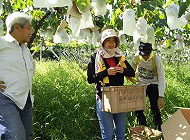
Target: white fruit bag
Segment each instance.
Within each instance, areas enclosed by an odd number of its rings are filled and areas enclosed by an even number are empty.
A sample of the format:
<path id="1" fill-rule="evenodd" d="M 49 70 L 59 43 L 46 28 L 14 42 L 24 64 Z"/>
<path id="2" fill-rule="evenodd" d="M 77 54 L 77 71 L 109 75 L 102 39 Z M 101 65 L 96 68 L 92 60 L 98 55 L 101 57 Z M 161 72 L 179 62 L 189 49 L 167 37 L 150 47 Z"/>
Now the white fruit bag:
<path id="1" fill-rule="evenodd" d="M 93 10 L 95 14 L 95 16 L 102 15 L 103 17 L 106 13 L 106 0 L 92 0 L 91 2 L 93 9 Z"/>
<path id="2" fill-rule="evenodd" d="M 72 37 L 74 37 L 74 38 L 78 36 L 80 32 L 81 19 L 71 16 L 69 19 L 69 26 L 72 31 Z"/>
<path id="3" fill-rule="evenodd" d="M 133 35 L 133 39 L 135 44 L 137 43 L 141 43 L 138 41 L 147 42 L 148 37 L 147 34 L 147 22 L 144 18 L 140 17 L 142 18 L 139 18 L 136 24 L 136 30 Z"/>
<path id="4" fill-rule="evenodd" d="M 133 36 L 134 31 L 135 33 L 136 28 L 135 23 L 136 25 L 135 18 L 135 14 L 134 10 L 130 9 L 126 9 L 123 14 L 123 32 L 128 35 Z"/>
<path id="5" fill-rule="evenodd" d="M 82 18 L 82 15 L 79 11 L 75 3 L 74 4 L 74 1 L 72 6 L 68 6 L 67 14 L 69 18 L 69 14 L 70 15 L 77 18 Z"/>
<path id="6" fill-rule="evenodd" d="M 52 7 L 58 7 L 71 6 L 72 4 L 72 0 L 33 0 L 34 6 L 36 8 L 42 8 L 45 7 L 43 8 Z"/>
<path id="7" fill-rule="evenodd" d="M 63 29 L 67 26 L 67 22 L 63 19 L 60 24 L 57 28 L 57 32 L 61 31 Z"/>
<path id="8" fill-rule="evenodd" d="M 85 29 L 81 29 L 79 34 L 76 38 L 76 40 L 85 40 L 86 38 L 86 33 Z"/>
<path id="9" fill-rule="evenodd" d="M 92 40 L 92 44 L 96 46 L 99 46 L 100 45 L 101 35 L 98 30 L 94 32 L 93 31 Z"/>
<path id="10" fill-rule="evenodd" d="M 68 34 L 65 29 L 63 29 L 58 32 L 56 32 L 53 39 L 54 43 L 58 43 L 67 44 L 70 42 L 70 38 Z"/>
<path id="11" fill-rule="evenodd" d="M 125 35 L 123 31 L 119 31 L 119 35 L 118 36 L 120 40 L 120 45 L 127 44 L 127 41 Z"/>
<path id="12" fill-rule="evenodd" d="M 48 28 L 46 29 L 44 38 L 47 39 L 53 39 L 54 34 L 53 36 L 55 29 L 53 27 L 49 26 L 50 27 L 46 27 Z"/>
<path id="13" fill-rule="evenodd" d="M 3 9 L 2 0 L 0 0 L 0 16 L 1 16 Z"/>
<path id="14" fill-rule="evenodd" d="M 90 10 L 89 11 L 83 12 L 82 11 L 82 16 L 81 23 L 82 23 L 80 27 L 80 29 L 91 28 L 95 27 L 94 26 L 91 13 Z"/>
<path id="15" fill-rule="evenodd" d="M 167 23 L 169 27 L 171 30 L 180 28 L 181 27 L 185 25 L 186 25 L 187 21 L 185 17 L 186 16 L 180 16 L 182 17 L 178 18 L 179 10 L 179 6 L 175 4 L 171 4 L 166 8 L 165 12 L 166 12 L 167 19 Z"/>
<path id="16" fill-rule="evenodd" d="M 148 26 L 147 31 L 147 35 L 148 37 L 147 42 L 153 44 L 155 44 L 155 39 L 154 28 L 152 26 Z"/>

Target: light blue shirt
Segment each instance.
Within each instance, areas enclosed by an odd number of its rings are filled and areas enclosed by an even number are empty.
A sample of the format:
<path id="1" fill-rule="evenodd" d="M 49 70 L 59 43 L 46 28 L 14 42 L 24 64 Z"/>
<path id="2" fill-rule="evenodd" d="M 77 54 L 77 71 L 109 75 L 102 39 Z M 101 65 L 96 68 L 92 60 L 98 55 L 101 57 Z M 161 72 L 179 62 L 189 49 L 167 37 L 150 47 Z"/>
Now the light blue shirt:
<path id="1" fill-rule="evenodd" d="M 34 74 L 35 66 L 34 60 L 32 58 L 30 51 L 27 47 L 25 43 L 20 46 L 18 41 L 13 38 L 10 34 L 8 34 L 3 37 L 0 37 L 0 81 L 4 81 L 5 83 L 6 88 L 4 92 L 1 94 L 3 94 L 9 98 L 21 109 L 23 109 L 26 103 L 27 98 L 30 92 L 30 96 L 33 104 L 32 87 L 32 78 Z"/>

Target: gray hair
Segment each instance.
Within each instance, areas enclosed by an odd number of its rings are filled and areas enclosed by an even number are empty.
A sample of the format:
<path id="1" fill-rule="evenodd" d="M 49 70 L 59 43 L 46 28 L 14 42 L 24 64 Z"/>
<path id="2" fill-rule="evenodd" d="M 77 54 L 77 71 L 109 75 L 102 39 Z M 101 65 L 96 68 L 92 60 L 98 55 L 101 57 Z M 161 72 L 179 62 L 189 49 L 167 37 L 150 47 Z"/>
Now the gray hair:
<path id="1" fill-rule="evenodd" d="M 14 25 L 17 24 L 18 24 L 22 29 L 27 21 L 31 23 L 31 19 L 27 14 L 19 12 L 15 12 L 7 16 L 6 21 L 7 32 L 9 33 L 13 32 L 14 28 Z"/>

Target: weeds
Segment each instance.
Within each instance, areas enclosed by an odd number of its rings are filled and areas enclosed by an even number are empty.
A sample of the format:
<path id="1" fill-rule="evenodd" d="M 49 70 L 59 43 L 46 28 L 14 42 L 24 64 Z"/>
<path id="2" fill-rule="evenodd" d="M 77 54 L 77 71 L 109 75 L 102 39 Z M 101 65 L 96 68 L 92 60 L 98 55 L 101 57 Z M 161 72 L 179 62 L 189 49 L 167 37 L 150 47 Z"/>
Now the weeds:
<path id="1" fill-rule="evenodd" d="M 95 111 L 95 96 L 94 89 L 93 85 L 88 85 L 86 78 L 86 71 L 80 68 L 77 63 L 63 60 L 59 61 L 61 62 L 47 61 L 37 62 L 36 73 L 33 84 L 33 92 L 35 96 L 34 109 L 33 114 L 34 112 L 33 122 L 34 120 L 34 139 L 37 140 L 96 140 L 100 139 L 100 130 Z M 176 72 L 177 67 L 173 65 L 169 65 L 165 66 L 167 86 L 164 99 L 166 104 L 165 108 L 161 110 L 162 114 L 163 121 L 168 120 L 166 119 L 177 110 L 175 107 L 190 107 L 189 101 L 190 99 L 189 90 L 190 73 L 189 71 L 190 67 L 189 63 L 188 65 L 185 64 L 181 65 L 182 71 L 180 71 L 180 75 Z M 129 137 L 129 129 L 137 125 L 137 121 L 135 116 L 133 112 L 129 112 L 127 115 L 126 129 L 126 139 L 130 138 Z M 148 124 L 153 127 L 152 119 L 149 104 L 148 105 L 145 111 L 147 118 Z"/>

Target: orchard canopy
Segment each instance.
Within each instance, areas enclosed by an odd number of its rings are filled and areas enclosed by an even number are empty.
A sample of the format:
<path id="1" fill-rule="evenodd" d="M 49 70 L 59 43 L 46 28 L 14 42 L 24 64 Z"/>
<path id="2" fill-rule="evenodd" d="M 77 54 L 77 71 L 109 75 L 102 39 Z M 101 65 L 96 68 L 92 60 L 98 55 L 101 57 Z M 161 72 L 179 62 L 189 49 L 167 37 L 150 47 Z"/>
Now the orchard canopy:
<path id="1" fill-rule="evenodd" d="M 190 33 L 190 1 L 188 0 L 0 0 L 0 34 L 3 35 L 6 33 L 5 20 L 6 16 L 15 11 L 22 11 L 28 13 L 32 18 L 32 23 L 34 30 L 34 32 L 28 44 L 30 48 L 38 45 L 42 39 L 49 42 L 51 44 L 68 44 L 75 41 L 97 46 L 100 40 L 101 30 L 104 27 L 109 27 L 118 31 L 121 40 L 121 44 L 134 45 L 138 42 L 140 38 L 147 42 L 150 42 L 156 44 L 153 46 L 158 46 L 165 49 L 170 48 L 175 50 L 181 48 L 190 46 L 190 41 L 189 37 Z"/>

